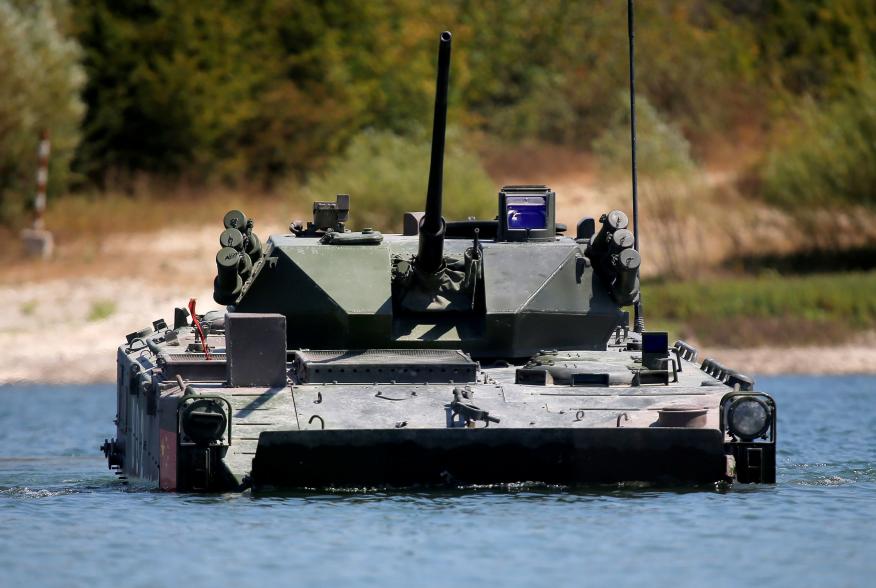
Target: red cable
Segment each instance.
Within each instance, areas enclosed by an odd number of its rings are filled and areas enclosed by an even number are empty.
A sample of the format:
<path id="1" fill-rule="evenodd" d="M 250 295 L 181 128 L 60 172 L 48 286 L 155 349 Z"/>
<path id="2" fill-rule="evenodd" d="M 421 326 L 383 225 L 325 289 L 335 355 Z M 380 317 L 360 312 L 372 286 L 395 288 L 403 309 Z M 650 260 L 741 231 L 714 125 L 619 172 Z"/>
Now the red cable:
<path id="1" fill-rule="evenodd" d="M 206 361 L 211 359 L 211 358 L 203 329 L 195 311 L 196 299 L 192 298 L 189 302 L 188 307 L 190 313 L 192 317 L 193 324 L 200 334 L 202 346 Z"/>

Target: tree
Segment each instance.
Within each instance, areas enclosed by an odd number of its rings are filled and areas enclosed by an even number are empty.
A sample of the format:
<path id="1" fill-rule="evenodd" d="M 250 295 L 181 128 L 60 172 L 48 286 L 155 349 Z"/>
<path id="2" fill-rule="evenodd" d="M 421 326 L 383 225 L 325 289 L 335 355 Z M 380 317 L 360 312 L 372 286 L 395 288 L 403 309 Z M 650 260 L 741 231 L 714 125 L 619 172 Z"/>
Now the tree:
<path id="1" fill-rule="evenodd" d="M 49 131 L 54 149 L 50 160 L 49 193 L 56 194 L 64 188 L 68 179 L 69 163 L 79 140 L 79 124 L 84 110 L 78 94 L 84 81 L 83 71 L 78 63 L 79 49 L 77 43 L 63 35 L 57 16 L 65 7 L 64 3 L 42 1 L 31 3 L 0 0 L 0 81 L 0 153 L 0 218 L 7 221 L 22 214 L 34 191 L 39 134 L 43 130 Z"/>

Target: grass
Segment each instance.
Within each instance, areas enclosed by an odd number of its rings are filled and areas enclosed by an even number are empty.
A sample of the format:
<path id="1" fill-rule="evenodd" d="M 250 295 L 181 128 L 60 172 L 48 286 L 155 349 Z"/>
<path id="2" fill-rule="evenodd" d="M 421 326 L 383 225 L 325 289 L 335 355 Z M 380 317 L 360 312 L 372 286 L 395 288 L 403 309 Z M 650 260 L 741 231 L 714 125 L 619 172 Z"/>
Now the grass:
<path id="1" fill-rule="evenodd" d="M 300 210 L 306 210 L 308 206 L 298 206 L 297 191 L 282 194 L 258 189 L 210 187 L 164 186 L 146 183 L 130 194 L 115 192 L 70 194 L 49 202 L 46 218 L 47 229 L 53 232 L 59 240 L 68 241 L 85 238 L 90 240 L 114 233 L 139 233 L 150 232 L 173 226 L 212 223 L 220 226 L 223 215 L 228 209 L 239 208 L 258 221 L 279 215 L 291 217 Z"/>
<path id="2" fill-rule="evenodd" d="M 56 247 L 55 257 L 48 262 L 36 263 L 24 255 L 24 248 L 18 233 L 22 227 L 30 225 L 26 219 L 0 227 L 0 237 L 9 247 L 9 260 L 0 272 L 0 280 L 17 281 L 70 273 L 72 266 L 85 271 L 107 262 L 111 254 L 103 248 L 105 240 L 115 235 L 139 235 L 155 233 L 167 229 L 185 231 L 191 228 L 210 225 L 221 229 L 223 216 L 229 209 L 238 208 L 255 220 L 255 231 L 263 236 L 267 226 L 283 225 L 296 218 L 306 218 L 310 204 L 296 186 L 290 184 L 285 191 L 214 186 L 191 187 L 183 185 L 166 185 L 146 179 L 131 193 L 112 192 L 72 193 L 49 201 L 46 214 L 46 227 L 54 236 Z"/>
<path id="3" fill-rule="evenodd" d="M 88 322 L 94 322 L 107 319 L 115 313 L 117 309 L 115 303 L 109 300 L 97 300 L 92 303 L 87 318 Z"/>
<path id="4" fill-rule="evenodd" d="M 733 347 L 749 345 L 790 345 L 843 342 L 864 330 L 876 328 L 876 271 L 838 274 L 820 274 L 787 277 L 776 274 L 753 277 L 729 277 L 687 282 L 646 282 L 643 287 L 643 299 L 649 328 L 665 328 L 679 338 L 694 338 L 706 344 Z"/>
<path id="5" fill-rule="evenodd" d="M 30 300 L 20 304 L 19 309 L 22 315 L 27 316 L 32 316 L 35 314 L 38 307 L 38 302 L 34 300 Z"/>
<path id="6" fill-rule="evenodd" d="M 104 236 L 122 233 L 147 233 L 171 227 L 211 224 L 219 226 L 226 211 L 237 207 L 256 220 L 256 232 L 268 221 L 286 226 L 293 219 L 310 220 L 313 200 L 334 201 L 336 193 L 351 194 L 351 228 L 374 227 L 388 232 L 400 230 L 403 212 L 422 210 L 425 204 L 431 146 L 427 134 L 417 131 L 406 137 L 385 132 L 364 132 L 355 138 L 348 150 L 331 161 L 324 173 L 313 175 L 304 186 L 291 179 L 269 189 L 259 186 L 190 185 L 145 175 L 132 182 L 130 191 L 85 192 L 68 194 L 49 200 L 44 221 L 58 243 L 85 242 L 98 246 Z M 477 154 L 465 147 L 467 141 L 457 130 L 449 129 L 445 158 L 444 189 L 444 213 L 447 218 L 465 218 L 471 215 L 492 219 L 495 214 L 497 186 L 484 169 Z M 0 227 L 0 237 L 18 245 L 17 230 Z M 19 218 L 19 227 L 30 223 L 29 219 Z"/>

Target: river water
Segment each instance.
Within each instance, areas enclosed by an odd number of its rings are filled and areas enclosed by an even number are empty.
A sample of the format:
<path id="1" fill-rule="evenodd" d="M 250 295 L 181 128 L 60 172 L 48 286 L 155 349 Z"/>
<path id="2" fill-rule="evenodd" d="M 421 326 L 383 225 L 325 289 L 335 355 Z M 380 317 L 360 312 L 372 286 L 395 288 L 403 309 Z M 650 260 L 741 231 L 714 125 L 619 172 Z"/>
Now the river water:
<path id="1" fill-rule="evenodd" d="M 861 586 L 876 577 L 876 378 L 872 377 L 761 377 L 758 388 L 773 394 L 779 406 L 779 472 L 776 486 L 737 486 L 728 490 L 601 487 L 573 491 L 542 488 L 507 488 L 460 492 L 376 493 L 255 497 L 249 494 L 215 496 L 166 494 L 124 486 L 108 471 L 97 447 L 113 433 L 114 393 L 111 386 L 0 386 L 0 586 L 168 586 L 176 583 L 189 587 L 296 585 L 431 586 L 494 584 L 521 586 L 641 585 L 714 586 Z"/>

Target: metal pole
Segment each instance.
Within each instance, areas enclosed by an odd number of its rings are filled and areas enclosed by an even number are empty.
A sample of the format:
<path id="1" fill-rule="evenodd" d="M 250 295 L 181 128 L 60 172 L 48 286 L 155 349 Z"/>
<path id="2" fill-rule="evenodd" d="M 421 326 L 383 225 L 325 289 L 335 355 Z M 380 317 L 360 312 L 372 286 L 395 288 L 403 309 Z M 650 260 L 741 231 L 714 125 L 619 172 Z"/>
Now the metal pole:
<path id="1" fill-rule="evenodd" d="M 634 248 L 641 254 L 639 231 L 638 198 L 637 165 L 636 148 L 637 144 L 635 98 L 635 74 L 634 59 L 635 55 L 634 0 L 628 0 L 628 22 L 630 109 L 631 157 L 632 191 L 633 218 Z M 640 290 L 639 296 L 634 308 L 634 330 L 640 333 L 644 331 L 644 318 L 642 304 L 642 295 Z"/>

